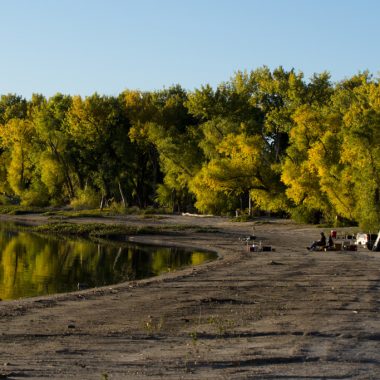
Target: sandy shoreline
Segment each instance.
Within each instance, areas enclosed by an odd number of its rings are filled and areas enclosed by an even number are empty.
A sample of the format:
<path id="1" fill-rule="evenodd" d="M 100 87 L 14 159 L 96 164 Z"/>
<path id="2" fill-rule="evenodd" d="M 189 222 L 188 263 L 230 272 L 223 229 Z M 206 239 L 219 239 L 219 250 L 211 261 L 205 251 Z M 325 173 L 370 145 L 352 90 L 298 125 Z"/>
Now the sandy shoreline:
<path id="1" fill-rule="evenodd" d="M 91 222 L 157 225 L 183 224 L 214 227 L 217 232 L 209 233 L 184 232 L 175 236 L 136 236 L 135 240 L 170 243 L 215 250 L 221 258 L 205 265 L 167 274 L 156 278 L 79 292 L 0 303 L 0 378 L 99 379 L 305 379 L 312 378 L 361 379 L 380 378 L 380 322 L 379 317 L 380 255 L 369 251 L 349 252 L 308 253 L 304 247 L 318 236 L 319 229 L 276 220 L 244 223 L 234 223 L 222 218 L 192 218 L 185 215 L 154 220 L 133 217 L 90 219 L 84 218 L 76 222 Z M 275 252 L 248 253 L 238 238 L 251 233 L 253 227 L 258 239 L 276 248 Z M 5 217 L 12 220 L 40 223 L 48 220 L 37 215 Z"/>

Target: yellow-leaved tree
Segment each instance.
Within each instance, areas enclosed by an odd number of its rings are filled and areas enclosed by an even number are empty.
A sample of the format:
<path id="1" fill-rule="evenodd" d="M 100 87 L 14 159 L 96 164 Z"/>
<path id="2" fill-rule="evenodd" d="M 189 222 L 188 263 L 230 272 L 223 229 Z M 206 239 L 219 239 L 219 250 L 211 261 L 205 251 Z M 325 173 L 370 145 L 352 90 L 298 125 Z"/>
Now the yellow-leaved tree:
<path id="1" fill-rule="evenodd" d="M 354 88 L 351 92 L 351 101 L 349 107 L 345 110 L 343 118 L 343 125 L 344 131 L 342 149 L 341 160 L 347 168 L 348 174 L 352 184 L 351 189 L 355 202 L 353 209 L 354 217 L 364 229 L 379 229 L 380 225 L 380 99 L 380 86 L 378 81 L 371 81 L 363 74 L 361 85 Z"/>

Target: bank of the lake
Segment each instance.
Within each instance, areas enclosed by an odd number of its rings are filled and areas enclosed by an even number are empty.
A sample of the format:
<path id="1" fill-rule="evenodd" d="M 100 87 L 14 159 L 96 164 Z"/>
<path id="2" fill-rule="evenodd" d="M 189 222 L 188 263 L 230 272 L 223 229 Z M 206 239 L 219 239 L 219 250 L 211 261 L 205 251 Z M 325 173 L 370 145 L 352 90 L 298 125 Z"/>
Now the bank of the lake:
<path id="1" fill-rule="evenodd" d="M 281 220 L 261 220 L 245 223 L 235 223 L 223 218 L 200 218 L 181 216 L 166 216 L 148 219 L 137 216 L 103 218 L 74 218 L 68 222 L 115 224 L 163 229 L 160 234 L 130 235 L 131 240 L 215 250 L 220 256 L 220 260 L 147 280 L 128 282 L 113 286 L 60 295 L 0 303 L 0 330 L 2 367 L 0 373 L 3 377 L 108 379 L 177 379 L 316 378 L 378 378 L 380 374 L 378 299 L 380 272 L 380 255 L 369 251 L 349 252 L 308 253 L 305 247 L 319 235 L 320 229 Z M 239 238 L 254 232 L 260 241 L 275 248 L 273 252 L 248 253 Z M 43 224 L 52 220 L 44 216 L 21 215 L 7 218 L 21 222 Z M 180 225 L 198 227 L 176 229 Z"/>

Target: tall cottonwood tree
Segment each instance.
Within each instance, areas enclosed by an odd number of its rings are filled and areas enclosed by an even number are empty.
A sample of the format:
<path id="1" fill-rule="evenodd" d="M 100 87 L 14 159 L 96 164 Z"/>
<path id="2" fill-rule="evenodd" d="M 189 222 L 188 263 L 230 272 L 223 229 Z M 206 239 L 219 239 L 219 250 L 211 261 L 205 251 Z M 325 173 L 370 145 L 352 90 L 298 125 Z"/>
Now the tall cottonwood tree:
<path id="1" fill-rule="evenodd" d="M 257 208 L 275 211 L 287 209 L 287 201 L 285 195 L 285 188 L 280 179 L 280 164 L 288 142 L 287 134 L 292 122 L 290 115 L 297 102 L 303 98 L 303 91 L 302 75 L 296 75 L 293 71 L 287 72 L 280 68 L 272 72 L 265 67 L 250 73 L 239 72 L 228 82 L 221 85 L 214 92 L 208 85 L 189 95 L 188 107 L 190 111 L 202 121 L 200 128 L 202 136 L 199 144 L 207 159 L 203 164 L 198 176 L 194 178 L 192 190 L 197 196 L 197 207 L 205 211 L 209 210 L 215 212 L 210 195 L 201 197 L 207 187 L 213 194 L 212 199 L 224 198 L 224 205 L 233 203 L 240 204 L 235 200 L 252 197 Z M 226 196 L 229 201 L 225 201 Z"/>

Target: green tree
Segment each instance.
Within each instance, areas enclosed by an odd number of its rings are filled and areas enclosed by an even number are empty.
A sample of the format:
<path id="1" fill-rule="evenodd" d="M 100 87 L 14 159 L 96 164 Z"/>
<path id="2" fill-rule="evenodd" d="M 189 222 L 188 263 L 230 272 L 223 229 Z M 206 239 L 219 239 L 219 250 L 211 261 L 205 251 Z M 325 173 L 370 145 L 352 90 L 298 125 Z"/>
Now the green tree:
<path id="1" fill-rule="evenodd" d="M 27 101 L 22 97 L 15 94 L 10 94 L 6 95 L 2 95 L 0 99 L 0 126 L 5 124 L 12 119 L 25 119 L 27 116 Z"/>
<path id="2" fill-rule="evenodd" d="M 128 147 L 129 141 L 128 136 L 129 124 L 119 99 L 112 97 L 101 96 L 95 94 L 84 99 L 80 97 L 74 97 L 72 105 L 67 115 L 67 120 L 68 132 L 74 142 L 76 149 L 78 177 L 81 179 L 79 188 L 94 187 L 100 191 L 101 195 L 101 201 L 100 208 L 104 207 L 106 199 L 120 191 L 120 177 L 128 160 Z"/>
<path id="3" fill-rule="evenodd" d="M 188 107 L 191 113 L 200 119 L 199 136 L 198 140 L 205 157 L 202 168 L 194 178 L 191 188 L 197 197 L 197 204 L 204 212 L 211 211 L 215 212 L 215 207 L 210 207 L 210 199 L 205 189 L 209 189 L 219 196 L 222 192 L 229 201 L 223 203 L 228 206 L 239 204 L 236 200 L 240 200 L 240 207 L 247 207 L 249 198 L 254 200 L 256 208 L 275 211 L 286 210 L 288 206 L 285 195 L 285 187 L 280 179 L 281 171 L 281 164 L 288 142 L 288 132 L 292 124 L 291 113 L 303 97 L 304 85 L 302 81 L 302 74 L 296 75 L 293 71 L 285 72 L 282 68 L 276 69 L 273 73 L 265 67 L 252 72 L 238 72 L 230 81 L 221 85 L 214 91 L 208 86 L 202 88 L 189 95 Z M 229 144 L 236 144 L 229 147 L 230 151 L 225 151 Z M 219 212 L 229 211 L 223 208 Z"/>
<path id="4" fill-rule="evenodd" d="M 308 215 L 313 212 L 327 215 L 330 211 L 332 206 L 326 193 L 326 185 L 335 182 L 330 170 L 333 163 L 339 163 L 339 157 L 336 157 L 336 152 L 339 148 L 337 141 L 338 137 L 334 134 L 334 130 L 329 127 L 327 118 L 318 107 L 314 107 L 307 105 L 303 105 L 297 109 L 293 116 L 296 125 L 290 130 L 290 145 L 287 150 L 287 155 L 282 168 L 282 180 L 287 186 L 286 195 L 298 206 L 302 209 L 309 210 Z M 340 175 L 336 180 L 339 184 Z"/>
<path id="5" fill-rule="evenodd" d="M 2 146 L 7 152 L 1 156 L 8 158 L 7 169 L 7 181 L 14 194 L 20 198 L 23 204 L 32 205 L 45 205 L 47 202 L 46 190 L 41 182 L 38 174 L 37 157 L 35 147 L 36 132 L 33 124 L 30 120 L 22 119 L 12 119 L 1 128 L 0 135 Z"/>
<path id="6" fill-rule="evenodd" d="M 70 96 L 65 96 L 61 94 L 56 94 L 46 102 L 40 101 L 36 98 L 32 113 L 33 120 L 38 138 L 40 156 L 39 159 L 39 164 L 41 172 L 41 180 L 47 188 L 53 203 L 61 204 L 75 197 L 75 183 L 73 179 L 74 176 L 72 167 L 73 155 L 72 149 L 73 143 L 66 129 L 66 115 L 72 104 L 72 100 Z"/>
<path id="7" fill-rule="evenodd" d="M 162 174 L 159 167 L 159 155 L 154 143 L 149 140 L 148 133 L 148 124 L 154 120 L 157 110 L 154 103 L 152 93 L 148 92 L 130 91 L 124 91 L 121 96 L 125 106 L 126 113 L 131 125 L 129 132 L 129 137 L 133 143 L 134 157 L 128 178 L 131 186 L 132 203 L 141 207 L 145 207 L 153 202 L 157 185 L 162 181 Z"/>
<path id="8" fill-rule="evenodd" d="M 368 73 L 364 73 L 355 79 L 360 79 L 361 83 L 351 89 L 349 106 L 343 111 L 343 138 L 341 156 L 341 161 L 346 167 L 344 179 L 350 184 L 350 191 L 354 198 L 353 209 L 354 218 L 358 221 L 363 228 L 370 229 L 378 229 L 380 222 L 380 130 L 380 104 L 379 102 L 380 90 L 379 82 L 371 79 Z M 343 90 L 343 99 L 346 99 L 347 90 Z"/>
<path id="9" fill-rule="evenodd" d="M 194 129 L 195 119 L 190 115 L 184 104 L 187 99 L 187 93 L 179 86 L 174 86 L 169 89 L 143 95 L 133 103 L 142 109 L 150 111 L 144 114 L 134 112 L 130 134 L 131 138 L 139 144 L 150 159 L 154 175 L 154 182 L 156 186 L 159 174 L 157 162 L 163 175 L 163 184 L 158 184 L 157 191 L 157 199 L 159 203 L 172 207 L 176 210 L 186 210 L 192 207 L 193 201 L 192 197 L 188 190 L 188 183 L 198 168 L 200 151 L 194 141 Z M 130 100 L 128 108 L 133 104 Z"/>

